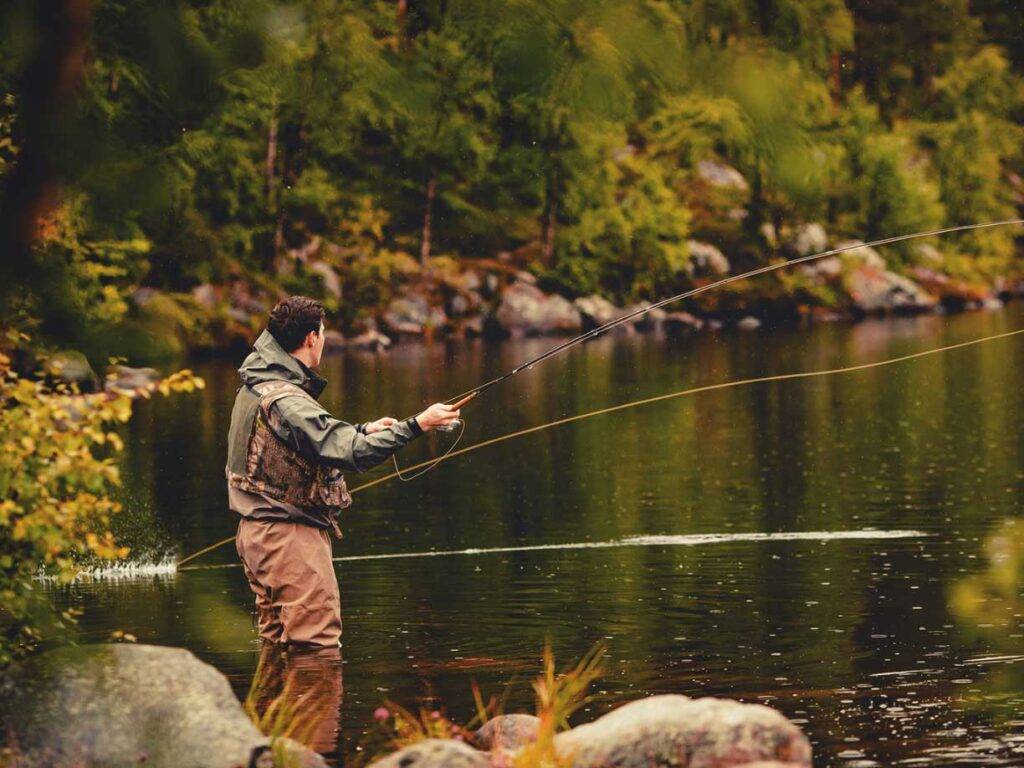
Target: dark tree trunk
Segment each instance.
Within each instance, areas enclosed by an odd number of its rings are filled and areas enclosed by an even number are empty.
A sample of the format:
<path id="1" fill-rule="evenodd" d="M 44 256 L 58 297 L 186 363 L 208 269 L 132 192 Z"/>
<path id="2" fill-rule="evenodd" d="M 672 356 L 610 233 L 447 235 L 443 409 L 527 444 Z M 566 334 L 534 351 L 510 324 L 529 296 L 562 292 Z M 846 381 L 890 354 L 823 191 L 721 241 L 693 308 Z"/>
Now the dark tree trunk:
<path id="1" fill-rule="evenodd" d="M 421 266 L 425 272 L 428 266 L 431 250 L 432 210 L 433 203 L 436 195 L 437 177 L 437 171 L 432 169 L 429 178 L 426 188 L 426 199 L 423 222 L 420 253 Z"/>
<path id="2" fill-rule="evenodd" d="M 552 266 L 554 258 L 554 245 L 556 230 L 558 194 L 558 187 L 557 170 L 553 169 L 549 173 L 542 224 L 542 255 L 543 263 L 547 266 Z"/>
<path id="3" fill-rule="evenodd" d="M 18 83 L 18 116 L 14 126 L 14 138 L 19 147 L 19 154 L 0 191 L 0 289 L 5 299 L 15 293 L 18 286 L 28 284 L 40 289 L 40 281 L 50 282 L 57 276 L 41 274 L 32 256 L 32 248 L 39 236 L 41 221 L 53 211 L 58 202 L 58 175 L 50 161 L 63 111 L 75 96 L 83 80 L 87 46 L 87 36 L 92 6 L 91 0 L 41 0 L 35 4 L 34 22 L 37 44 Z"/>

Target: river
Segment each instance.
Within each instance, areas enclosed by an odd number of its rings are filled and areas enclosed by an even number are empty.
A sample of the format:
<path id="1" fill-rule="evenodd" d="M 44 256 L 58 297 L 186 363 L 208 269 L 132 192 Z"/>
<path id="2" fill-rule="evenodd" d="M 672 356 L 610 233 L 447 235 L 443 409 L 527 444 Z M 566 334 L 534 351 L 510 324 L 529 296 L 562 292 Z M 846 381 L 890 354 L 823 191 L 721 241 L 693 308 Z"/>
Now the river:
<path id="1" fill-rule="evenodd" d="M 340 702 L 338 760 L 353 753 L 382 701 L 443 706 L 456 721 L 472 717 L 471 681 L 496 694 L 511 683 L 507 711 L 531 710 L 529 682 L 548 638 L 560 663 L 574 662 L 599 640 L 607 644 L 606 669 L 579 721 L 646 694 L 720 695 L 773 705 L 800 725 L 813 742 L 817 766 L 1024 764 L 1024 527 L 1017 526 L 1024 496 L 1024 350 L 1017 336 L 883 368 L 831 377 L 747 386 L 661 402 L 566 425 L 473 452 L 408 483 L 391 481 L 358 494 L 344 519 L 345 539 L 335 546 L 344 617 L 344 699 Z M 462 445 L 591 409 L 704 384 L 874 361 L 1024 326 L 1024 310 L 1013 304 L 1003 311 L 826 326 L 713 332 L 681 337 L 608 335 L 525 372 L 468 406 Z M 196 364 L 208 387 L 201 394 L 143 403 L 126 433 L 123 535 L 138 561 L 186 554 L 233 533 L 222 472 L 237 360 Z M 226 673 L 243 697 L 260 656 L 249 613 L 251 598 L 240 568 L 223 567 L 83 581 L 57 593 L 59 603 L 84 609 L 79 635 L 99 641 L 122 629 L 142 642 L 184 646 Z M 386 355 L 352 352 L 327 358 L 321 370 L 330 382 L 322 400 L 333 412 L 353 422 L 408 414 L 508 369 L 553 344 L 551 340 L 399 346 Z M 399 457 L 407 465 L 446 448 L 452 436 L 423 438 Z M 201 558 L 199 564 L 232 566 L 237 558 L 231 545 Z M 859 532 L 855 538 L 757 536 L 794 532 Z M 387 470 L 383 467 L 349 481 L 354 486 Z"/>

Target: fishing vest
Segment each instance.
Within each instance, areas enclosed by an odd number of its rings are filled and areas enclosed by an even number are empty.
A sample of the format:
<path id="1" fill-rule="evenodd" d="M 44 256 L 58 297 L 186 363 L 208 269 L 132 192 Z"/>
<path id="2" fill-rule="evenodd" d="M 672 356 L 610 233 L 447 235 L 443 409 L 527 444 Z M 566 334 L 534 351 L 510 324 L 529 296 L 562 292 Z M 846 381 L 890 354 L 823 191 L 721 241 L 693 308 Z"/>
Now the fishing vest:
<path id="1" fill-rule="evenodd" d="M 342 538 L 337 518 L 341 510 L 351 506 L 352 499 L 340 470 L 307 459 L 279 438 L 273 428 L 280 418 L 279 413 L 271 410 L 271 406 L 283 397 L 300 396 L 312 400 L 311 395 L 295 384 L 283 381 L 269 381 L 250 387 L 259 399 L 250 430 L 245 455 L 244 473 L 228 472 L 228 481 L 233 487 L 298 507 L 317 511 L 330 523 L 337 537 Z"/>

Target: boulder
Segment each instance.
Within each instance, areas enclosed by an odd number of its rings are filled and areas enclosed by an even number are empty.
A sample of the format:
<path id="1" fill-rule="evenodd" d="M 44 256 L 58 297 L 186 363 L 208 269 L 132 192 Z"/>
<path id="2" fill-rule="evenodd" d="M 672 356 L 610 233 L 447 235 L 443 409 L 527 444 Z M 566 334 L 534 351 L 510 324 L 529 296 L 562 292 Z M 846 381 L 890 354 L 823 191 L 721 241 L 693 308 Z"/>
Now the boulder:
<path id="1" fill-rule="evenodd" d="M 486 754 L 470 747 L 461 741 L 445 739 L 428 739 L 397 751 L 372 763 L 369 768 L 491 768 L 491 761 Z"/>
<path id="2" fill-rule="evenodd" d="M 482 748 L 489 750 L 499 749 L 513 750 L 532 742 L 536 741 L 541 721 L 536 716 L 524 714 L 509 714 L 494 717 L 477 730 L 475 734 L 477 741 Z"/>
<path id="3" fill-rule="evenodd" d="M 241 707 L 224 675 L 183 649 L 142 645 L 116 644 L 67 647 L 40 654 L 9 670 L 0 684 L 0 727 L 26 768 L 68 768 L 89 765 L 113 768 L 144 765 L 148 768 L 244 768 L 271 766 L 270 741 L 256 729 Z M 323 760 L 298 745 L 286 745 L 290 753 L 302 752 L 308 766 L 325 766 Z"/>
<path id="4" fill-rule="evenodd" d="M 737 322 L 737 328 L 744 330 L 755 330 L 761 327 L 762 321 L 755 317 L 751 316 L 745 316 Z"/>
<path id="5" fill-rule="evenodd" d="M 910 271 L 910 277 L 925 290 L 936 297 L 948 308 L 954 310 L 961 309 L 970 302 L 979 302 L 984 300 L 988 295 L 986 290 L 978 286 L 973 286 L 961 280 L 954 279 L 939 271 L 923 266 L 915 266 Z"/>
<path id="6" fill-rule="evenodd" d="M 396 298 L 390 302 L 381 319 L 388 330 L 394 335 L 422 335 L 428 327 L 433 328 L 443 327 L 447 320 L 444 311 L 440 307 L 432 306 L 425 295 L 416 293 Z"/>
<path id="7" fill-rule="evenodd" d="M 749 190 L 749 185 L 746 179 L 737 169 L 724 163 L 708 160 L 704 160 L 697 163 L 697 172 L 699 177 L 713 187 L 745 191 Z"/>
<path id="8" fill-rule="evenodd" d="M 702 320 L 685 311 L 668 312 L 664 320 L 664 328 L 667 333 L 676 333 L 700 330 L 704 324 Z"/>
<path id="9" fill-rule="evenodd" d="M 688 271 L 691 276 L 719 276 L 727 274 L 730 268 L 729 261 L 719 248 L 709 243 L 693 240 L 689 240 L 688 245 L 690 257 Z"/>
<path id="10" fill-rule="evenodd" d="M 123 365 L 114 365 L 108 372 L 104 386 L 109 391 L 114 389 L 123 390 L 136 390 L 147 389 L 161 377 L 155 369 L 147 367 L 143 368 L 135 368 Z"/>
<path id="11" fill-rule="evenodd" d="M 849 270 L 844 277 L 844 287 L 855 309 L 868 314 L 886 312 L 917 312 L 933 309 L 938 301 L 913 280 L 886 270 L 864 265 Z"/>
<path id="12" fill-rule="evenodd" d="M 391 339 L 382 333 L 374 329 L 370 329 L 354 337 L 348 339 L 346 346 L 350 348 L 377 352 L 384 351 L 391 346 Z"/>
<path id="13" fill-rule="evenodd" d="M 191 294 L 193 301 L 201 308 L 209 311 L 214 309 L 218 302 L 218 297 L 216 288 L 211 283 L 206 283 L 193 287 Z"/>
<path id="14" fill-rule="evenodd" d="M 887 265 L 885 259 L 872 247 L 863 245 L 863 241 L 857 240 L 850 240 L 837 244 L 835 249 L 846 248 L 850 248 L 850 250 L 843 251 L 839 256 L 843 259 L 845 263 L 853 265 L 862 264 L 877 269 L 886 269 Z M 851 247 L 860 245 L 862 247 Z"/>
<path id="15" fill-rule="evenodd" d="M 502 293 L 499 305 L 494 315 L 494 319 L 503 332 L 513 337 L 576 333 L 582 329 L 582 318 L 579 311 L 564 297 L 546 294 L 534 285 L 521 281 L 515 281 Z"/>
<path id="16" fill-rule="evenodd" d="M 660 329 L 669 314 L 663 309 L 657 308 L 637 316 L 628 322 L 636 328 L 644 330 L 655 330 Z M 638 303 L 623 308 L 622 313 L 623 315 L 635 312 L 650 305 L 646 303 Z"/>
<path id="17" fill-rule="evenodd" d="M 89 393 L 96 392 L 99 387 L 99 379 L 85 355 L 77 350 L 63 350 L 55 353 L 45 360 L 43 367 L 43 371 L 48 380 L 54 383 L 76 387 L 80 393 Z"/>
<path id="18" fill-rule="evenodd" d="M 805 256 L 827 250 L 828 244 L 828 238 L 826 230 L 820 223 L 810 223 L 801 226 L 796 232 L 793 243 L 793 247 L 800 256 Z"/>
<path id="19" fill-rule="evenodd" d="M 577 298 L 572 305 L 578 310 L 582 318 L 584 328 L 588 330 L 604 325 L 622 316 L 625 312 L 606 299 L 596 294 L 590 296 Z M 631 324 L 623 324 L 628 327 Z"/>
<path id="20" fill-rule="evenodd" d="M 765 706 L 711 698 L 693 699 L 679 695 L 660 695 L 632 702 L 594 721 L 555 736 L 555 748 L 573 768 L 710 768 L 725 768 L 763 761 L 776 761 L 806 768 L 811 767 L 811 747 L 803 733 L 779 713 Z"/>

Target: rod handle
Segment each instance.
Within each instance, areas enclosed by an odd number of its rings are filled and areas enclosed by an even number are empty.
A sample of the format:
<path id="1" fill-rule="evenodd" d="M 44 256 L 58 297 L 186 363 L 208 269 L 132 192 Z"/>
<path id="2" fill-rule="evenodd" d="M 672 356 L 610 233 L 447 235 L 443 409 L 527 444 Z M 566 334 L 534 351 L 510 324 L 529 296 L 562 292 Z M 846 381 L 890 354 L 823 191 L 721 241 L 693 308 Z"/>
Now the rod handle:
<path id="1" fill-rule="evenodd" d="M 464 397 L 455 403 L 451 404 L 452 408 L 457 410 L 462 408 L 466 404 L 477 397 L 478 392 L 474 392 Z"/>

